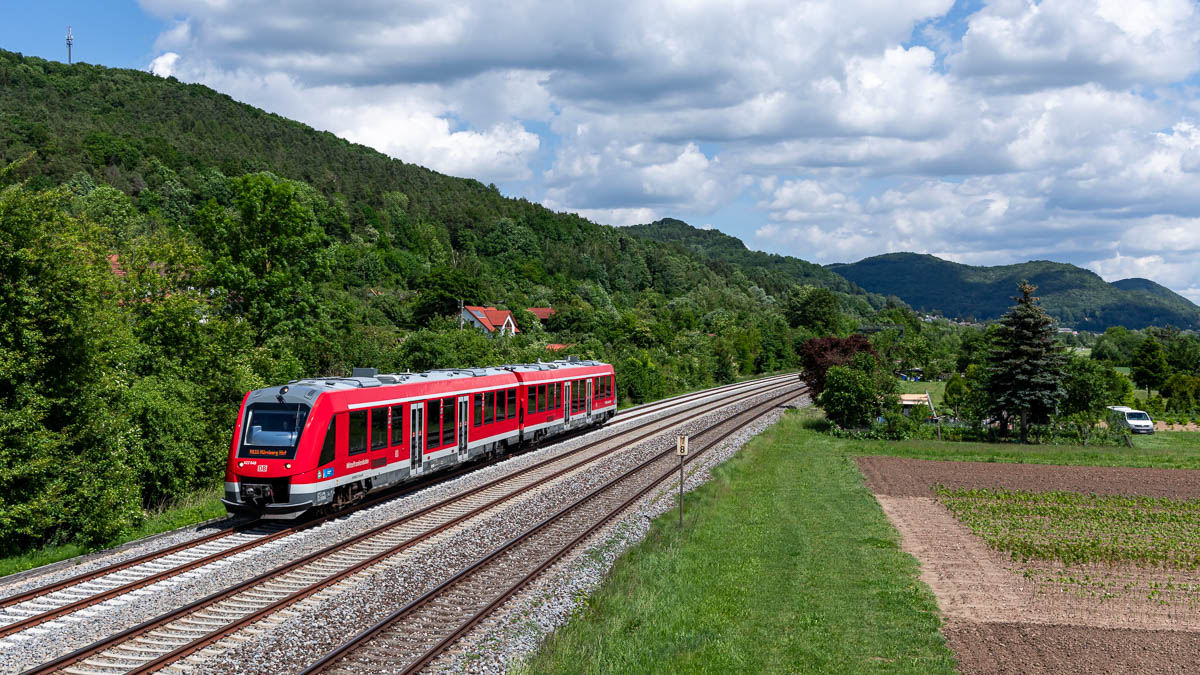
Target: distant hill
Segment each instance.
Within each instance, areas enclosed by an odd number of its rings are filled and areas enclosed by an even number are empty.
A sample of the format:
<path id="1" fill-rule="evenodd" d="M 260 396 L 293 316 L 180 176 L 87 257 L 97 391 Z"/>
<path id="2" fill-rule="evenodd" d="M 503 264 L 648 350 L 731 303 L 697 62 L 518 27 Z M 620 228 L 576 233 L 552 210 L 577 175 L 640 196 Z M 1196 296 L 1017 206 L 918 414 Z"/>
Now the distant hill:
<path id="1" fill-rule="evenodd" d="M 1129 278 L 1111 282 L 1111 285 L 1123 290 L 1130 291 L 1141 291 L 1149 293 L 1173 302 L 1192 304 L 1188 299 L 1169 289 L 1153 281 L 1143 278 Z"/>
<path id="2" fill-rule="evenodd" d="M 1044 261 L 990 267 L 964 265 L 924 254 L 893 253 L 867 258 L 855 263 L 830 265 L 826 268 L 873 293 L 897 296 L 915 308 L 939 312 L 950 317 L 973 317 L 978 320 L 994 319 L 1005 313 L 1012 304 L 1017 284 L 1024 279 L 1038 286 L 1037 294 L 1048 313 L 1066 326 L 1097 331 L 1116 325 L 1137 329 L 1153 326 L 1200 327 L 1200 307 L 1168 289 L 1147 279 L 1129 279 L 1108 283 L 1091 271 L 1070 264 Z"/>
<path id="3" fill-rule="evenodd" d="M 855 284 L 819 265 L 794 257 L 749 250 L 740 239 L 713 229 L 696 228 L 681 220 L 666 218 L 652 223 L 631 226 L 625 229 L 632 234 L 655 241 L 678 245 L 704 259 L 736 268 L 769 293 L 777 294 L 791 284 L 799 283 L 825 287 L 846 295 L 852 303 L 869 305 L 876 309 L 883 306 L 885 299 L 880 295 L 869 293 Z"/>

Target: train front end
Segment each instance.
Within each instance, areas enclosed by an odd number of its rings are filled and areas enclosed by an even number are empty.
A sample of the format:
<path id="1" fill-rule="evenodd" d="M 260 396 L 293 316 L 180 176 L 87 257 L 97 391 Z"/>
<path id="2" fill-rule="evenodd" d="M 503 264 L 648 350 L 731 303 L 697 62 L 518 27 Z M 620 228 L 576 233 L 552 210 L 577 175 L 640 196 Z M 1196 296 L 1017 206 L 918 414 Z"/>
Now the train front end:
<path id="1" fill-rule="evenodd" d="M 312 494 L 306 491 L 298 494 L 293 491 L 293 482 L 312 461 L 311 447 L 323 440 L 312 438 L 324 431 L 326 426 L 314 423 L 313 411 L 318 391 L 302 384 L 251 391 L 246 396 L 240 410 L 228 458 L 223 502 L 228 512 L 268 519 L 294 519 L 313 506 Z"/>

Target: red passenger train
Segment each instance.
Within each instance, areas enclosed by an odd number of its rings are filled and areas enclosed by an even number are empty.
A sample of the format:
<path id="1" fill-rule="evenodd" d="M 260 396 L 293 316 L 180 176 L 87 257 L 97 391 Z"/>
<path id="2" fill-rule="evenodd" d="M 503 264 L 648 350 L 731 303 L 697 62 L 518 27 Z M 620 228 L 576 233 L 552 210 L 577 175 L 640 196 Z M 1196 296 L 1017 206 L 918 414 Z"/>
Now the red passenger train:
<path id="1" fill-rule="evenodd" d="M 500 455 L 515 447 L 583 426 L 601 424 L 616 414 L 615 374 L 612 365 L 593 361 L 569 361 L 382 375 L 371 369 L 356 369 L 353 377 L 308 379 L 250 392 L 244 398 L 231 445 L 226 474 L 224 503 L 230 513 L 248 513 L 267 518 L 293 518 L 312 508 L 341 508 L 368 493 L 475 458 Z"/>

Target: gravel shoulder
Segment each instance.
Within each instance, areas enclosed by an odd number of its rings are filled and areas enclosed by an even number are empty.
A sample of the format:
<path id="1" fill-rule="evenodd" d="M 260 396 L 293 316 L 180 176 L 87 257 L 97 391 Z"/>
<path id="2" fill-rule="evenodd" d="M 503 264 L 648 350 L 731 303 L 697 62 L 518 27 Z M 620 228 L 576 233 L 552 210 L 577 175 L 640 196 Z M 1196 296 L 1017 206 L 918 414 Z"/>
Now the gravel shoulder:
<path id="1" fill-rule="evenodd" d="M 572 614 L 585 604 L 588 596 L 600 586 L 619 557 L 643 539 L 655 518 L 676 508 L 679 480 L 667 481 L 625 513 L 503 605 L 484 623 L 466 635 L 451 652 L 430 666 L 429 671 L 453 673 L 504 673 L 533 653 L 545 637 L 569 620 Z M 685 470 L 684 492 L 690 492 L 712 479 L 711 469 L 734 455 L 741 447 L 780 419 L 788 408 L 810 403 L 805 395 L 783 404 L 713 448 Z"/>
<path id="2" fill-rule="evenodd" d="M 18 672 L 173 609 L 204 597 L 293 560 L 471 488 L 600 439 L 608 438 L 628 427 L 619 418 L 604 427 L 495 464 L 380 505 L 357 512 L 177 576 L 0 640 L 0 674 Z M 534 491 L 485 521 L 435 537 L 412 549 L 398 562 L 334 587 L 338 590 L 313 596 L 304 607 L 314 610 L 304 618 L 309 630 L 338 625 L 338 616 L 344 616 L 345 634 L 322 630 L 327 636 L 305 637 L 302 650 L 285 634 L 250 650 L 247 654 L 278 655 L 279 661 L 267 660 L 261 668 L 225 660 L 213 667 L 216 672 L 283 672 L 294 669 L 286 656 L 294 650 L 302 660 L 305 649 L 316 653 L 379 617 L 393 600 L 415 597 L 413 593 L 432 586 L 468 559 L 514 535 L 533 513 L 544 513 L 564 496 L 545 488 Z M 255 642 L 258 634 L 273 634 L 273 627 L 294 615 L 287 613 L 260 623 L 205 655 L 214 655 L 246 641 Z M 622 460 L 611 464 L 613 471 L 674 440 L 661 435 L 621 454 Z M 759 400 L 760 396 L 685 424 L 683 429 L 698 428 L 708 420 L 728 416 Z M 340 613 L 327 611 L 320 601 L 342 593 L 342 604 L 359 608 Z M 57 575 L 74 573 L 75 567 L 13 586 L 41 585 Z M 149 548 L 166 547 L 177 538 L 165 537 L 146 543 Z M 664 418 L 679 410 L 664 409 L 638 421 Z M 175 533 L 180 540 L 201 535 L 191 529 Z M 134 556 L 146 549 L 135 546 L 121 552 L 120 556 Z M 584 489 L 592 482 L 578 479 L 573 488 Z M 105 564 L 117 558 L 110 557 L 85 564 Z M 509 517 L 513 512 L 531 514 L 527 517 Z M 607 472 L 594 474 L 597 481 Z"/>
<path id="3" fill-rule="evenodd" d="M 457 526 L 303 601 L 197 654 L 189 663 L 192 673 L 258 673 L 297 672 L 347 639 L 433 587 L 452 574 L 508 540 L 557 509 L 654 454 L 674 445 L 674 432 L 660 434 L 614 456 L 612 460 L 571 474 L 522 497 L 484 518 Z M 681 425 L 679 433 L 695 434 L 717 418 L 725 419 L 779 392 L 760 395 Z M 486 655 L 474 647 L 475 641 L 469 637 L 459 643 L 458 651 L 472 661 L 469 672 L 477 672 L 475 664 L 495 663 L 494 654 L 505 653 L 501 647 L 486 647 Z M 575 598 L 578 579 L 568 575 L 563 596 Z M 578 553 L 553 569 L 581 558 Z M 533 461 L 545 458 L 524 456 L 517 460 Z M 499 614 L 483 626 L 496 625 Z M 499 656 L 499 662 L 507 662 L 511 658 Z M 667 498 L 664 509 L 673 503 Z M 542 579 L 555 575 L 551 570 Z"/>

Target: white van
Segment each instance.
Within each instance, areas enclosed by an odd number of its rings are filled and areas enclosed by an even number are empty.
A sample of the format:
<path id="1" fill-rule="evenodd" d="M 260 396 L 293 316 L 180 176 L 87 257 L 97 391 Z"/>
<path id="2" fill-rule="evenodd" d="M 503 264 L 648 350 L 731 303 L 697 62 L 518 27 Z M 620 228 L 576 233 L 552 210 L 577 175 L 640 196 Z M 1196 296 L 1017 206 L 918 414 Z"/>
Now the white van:
<path id="1" fill-rule="evenodd" d="M 1134 409 L 1127 406 L 1108 406 L 1107 408 L 1114 413 L 1120 415 L 1123 419 L 1126 425 L 1132 433 L 1150 434 L 1154 434 L 1154 422 L 1146 412 Z"/>

